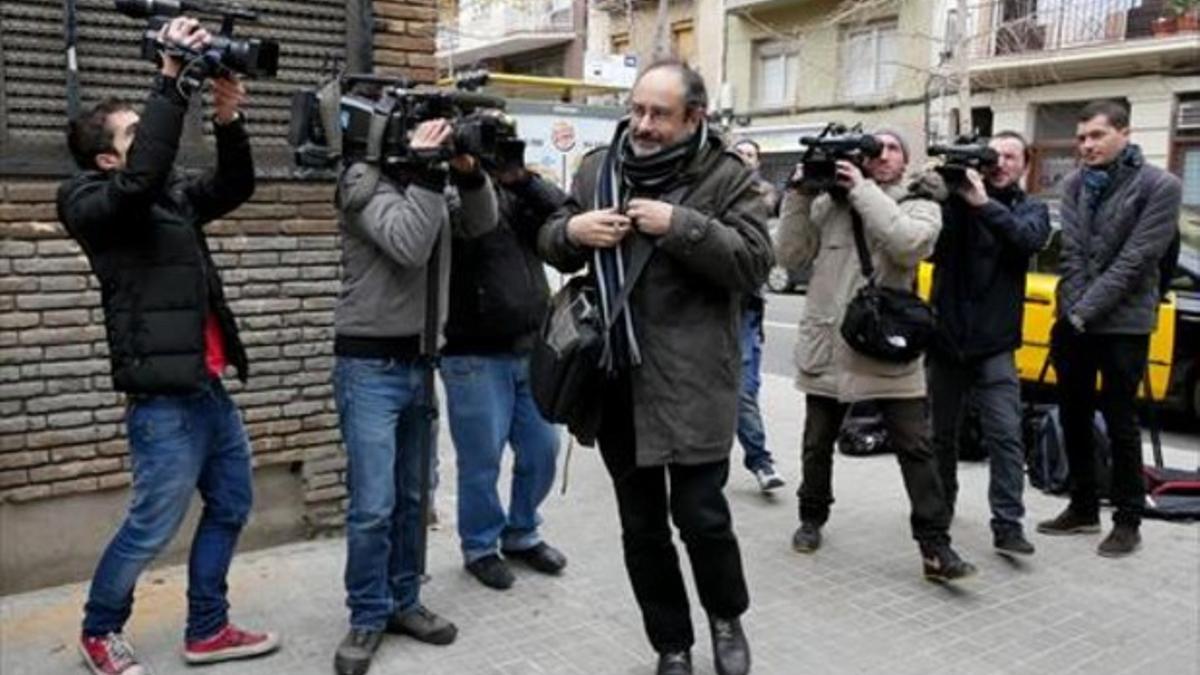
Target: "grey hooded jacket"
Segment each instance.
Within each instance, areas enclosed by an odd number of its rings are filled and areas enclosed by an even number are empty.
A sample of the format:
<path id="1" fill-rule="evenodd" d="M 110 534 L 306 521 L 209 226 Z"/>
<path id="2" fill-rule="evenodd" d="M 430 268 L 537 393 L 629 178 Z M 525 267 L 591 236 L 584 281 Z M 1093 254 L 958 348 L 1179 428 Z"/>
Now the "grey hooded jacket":
<path id="1" fill-rule="evenodd" d="M 339 223 L 342 235 L 342 284 L 335 312 L 335 327 L 338 337 L 386 339 L 420 336 L 424 326 L 427 266 L 435 244 L 440 236 L 440 324 L 445 322 L 449 284 L 451 242 L 446 192 L 416 181 L 402 188 L 383 176 L 371 175 L 379 170 L 364 163 L 351 165 L 343 175 L 338 189 Z M 455 224 L 465 236 L 477 236 L 497 227 L 497 208 L 494 193 L 485 174 L 481 172 L 459 181 L 463 217 Z"/>

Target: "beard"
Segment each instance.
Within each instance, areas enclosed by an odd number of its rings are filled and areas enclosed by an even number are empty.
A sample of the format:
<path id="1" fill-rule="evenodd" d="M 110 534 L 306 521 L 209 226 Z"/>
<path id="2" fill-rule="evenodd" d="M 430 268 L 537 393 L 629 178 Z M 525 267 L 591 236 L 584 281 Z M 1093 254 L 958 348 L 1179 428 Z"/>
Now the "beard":
<path id="1" fill-rule="evenodd" d="M 636 137 L 630 137 L 630 147 L 636 157 L 644 157 L 652 155 L 662 150 L 664 146 L 660 143 L 648 140 L 640 139 Z"/>

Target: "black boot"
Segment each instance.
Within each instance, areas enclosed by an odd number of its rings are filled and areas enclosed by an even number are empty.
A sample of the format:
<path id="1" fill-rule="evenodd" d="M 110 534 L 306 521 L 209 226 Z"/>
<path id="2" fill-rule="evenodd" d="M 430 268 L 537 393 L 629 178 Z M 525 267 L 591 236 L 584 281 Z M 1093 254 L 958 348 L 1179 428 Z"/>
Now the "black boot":
<path id="1" fill-rule="evenodd" d="M 373 657 L 382 639 L 382 632 L 356 629 L 351 629 L 339 645 L 335 654 L 334 668 L 337 675 L 363 675 L 368 671 Z"/>
<path id="2" fill-rule="evenodd" d="M 656 671 L 656 675 L 692 675 L 693 672 L 690 651 L 686 650 L 674 652 L 666 652 L 660 653 Z"/>
<path id="3" fill-rule="evenodd" d="M 1098 554 L 1104 557 L 1121 557 L 1131 554 L 1140 547 L 1141 539 L 1138 526 L 1125 524 L 1115 524 L 1108 536 L 1098 546 Z"/>
<path id="4" fill-rule="evenodd" d="M 926 580 L 943 582 L 963 579 L 974 575 L 977 571 L 974 565 L 965 561 L 952 549 L 948 543 L 931 544 L 921 543 L 920 550 L 923 562 L 923 572 Z"/>
<path id="5" fill-rule="evenodd" d="M 713 644 L 714 664 L 717 675 L 746 675 L 750 669 L 750 650 L 739 619 L 720 619 L 710 615 L 709 620 Z"/>

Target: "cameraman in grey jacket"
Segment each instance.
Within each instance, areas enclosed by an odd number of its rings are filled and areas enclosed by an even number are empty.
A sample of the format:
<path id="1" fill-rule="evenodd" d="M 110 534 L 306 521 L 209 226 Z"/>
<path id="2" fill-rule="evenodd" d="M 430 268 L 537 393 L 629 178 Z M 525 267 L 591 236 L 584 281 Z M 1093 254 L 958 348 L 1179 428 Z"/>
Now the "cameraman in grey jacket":
<path id="1" fill-rule="evenodd" d="M 494 193 L 476 158 L 461 154 L 449 160 L 449 171 L 435 164 L 412 164 L 399 169 L 361 162 L 350 163 L 339 180 L 337 200 L 342 241 L 342 287 L 335 311 L 334 388 L 342 437 L 347 453 L 348 508 L 346 522 L 348 548 L 345 579 L 351 627 L 334 656 L 338 675 L 361 675 L 367 671 L 384 632 L 407 635 L 431 644 L 450 644 L 458 634 L 455 625 L 427 610 L 420 602 L 419 543 L 422 526 L 420 425 L 430 423 L 421 408 L 425 395 L 420 358 L 426 308 L 427 267 L 438 243 L 439 324 L 445 322 L 451 254 L 451 235 L 446 193 L 448 181 L 459 189 L 463 217 L 456 222 L 466 236 L 483 234 L 497 225 L 497 208 Z M 452 123 L 440 118 L 419 124 L 409 142 L 414 155 L 451 144 Z"/>
<path id="2" fill-rule="evenodd" d="M 1051 335 L 1051 351 L 1057 375 L 1061 417 L 1071 479 L 1071 500 L 1060 516 L 1037 525 L 1040 533 L 1055 535 L 1099 532 L 1099 509 L 1096 485 L 1092 423 L 1097 406 L 1104 414 L 1112 455 L 1111 500 L 1115 508 L 1113 529 L 1097 548 L 1100 555 L 1113 558 L 1130 554 L 1140 545 L 1139 525 L 1144 496 L 1140 431 L 1134 405 L 1146 369 L 1150 336 L 1157 323 L 1160 263 L 1177 234 L 1182 193 L 1179 179 L 1145 161 L 1138 146 L 1131 144 L 1128 111 L 1113 101 L 1097 101 L 1085 106 L 1078 118 L 1076 138 L 1083 166 L 1064 179 L 1062 210 L 1062 245 L 1057 292 L 1057 319 Z M 1095 384 L 1098 371 L 1103 381 L 1098 392 Z"/>

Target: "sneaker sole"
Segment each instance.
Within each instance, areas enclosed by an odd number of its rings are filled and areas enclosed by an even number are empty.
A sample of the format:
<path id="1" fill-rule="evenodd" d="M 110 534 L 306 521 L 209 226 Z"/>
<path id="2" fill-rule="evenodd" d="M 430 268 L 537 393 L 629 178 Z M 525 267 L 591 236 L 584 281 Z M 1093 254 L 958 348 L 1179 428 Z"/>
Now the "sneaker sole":
<path id="1" fill-rule="evenodd" d="M 958 582 L 974 580 L 978 575 L 978 570 L 972 570 L 971 572 L 957 577 L 949 577 L 933 574 L 923 573 L 923 577 L 927 582 L 941 584 L 953 584 Z"/>
<path id="2" fill-rule="evenodd" d="M 190 664 L 206 664 L 234 660 L 247 659 L 269 654 L 279 649 L 281 641 L 277 635 L 269 634 L 267 639 L 258 644 L 226 649 L 219 652 L 207 653 L 198 653 L 185 651 L 183 655 L 186 662 Z"/>
<path id="3" fill-rule="evenodd" d="M 1137 552 L 1140 547 L 1140 545 L 1128 551 L 1115 552 L 1109 551 L 1097 550 L 1097 554 L 1102 557 L 1109 558 L 1120 558 L 1129 556 Z"/>
<path id="4" fill-rule="evenodd" d="M 1068 529 L 1044 529 L 1040 526 L 1035 529 L 1040 534 L 1051 536 L 1068 536 L 1078 534 L 1096 534 L 1101 532 L 1101 527 L 1098 523 L 1093 525 L 1083 525 Z"/>
<path id="5" fill-rule="evenodd" d="M 452 644 L 457 638 L 457 628 L 444 629 L 445 630 L 425 635 L 419 635 L 405 629 L 399 629 L 395 631 L 387 631 L 395 634 L 409 637 L 423 643 L 439 646 L 444 646 Z"/>
<path id="6" fill-rule="evenodd" d="M 994 551 L 998 554 L 1004 556 L 1012 556 L 1025 558 L 1034 556 L 1035 550 L 1017 550 L 999 547 L 994 547 Z"/>
<path id="7" fill-rule="evenodd" d="M 764 484 L 760 484 L 760 491 L 766 493 L 772 492 L 785 486 L 785 482 L 781 480 L 774 481 L 770 481 Z"/>
<path id="8" fill-rule="evenodd" d="M 81 656 L 85 664 L 94 675 L 105 675 L 105 673 L 97 668 L 84 648 L 82 644 L 77 644 L 77 649 Z M 132 669 L 128 669 L 121 675 L 147 675 L 148 671 L 139 664 Z"/>

